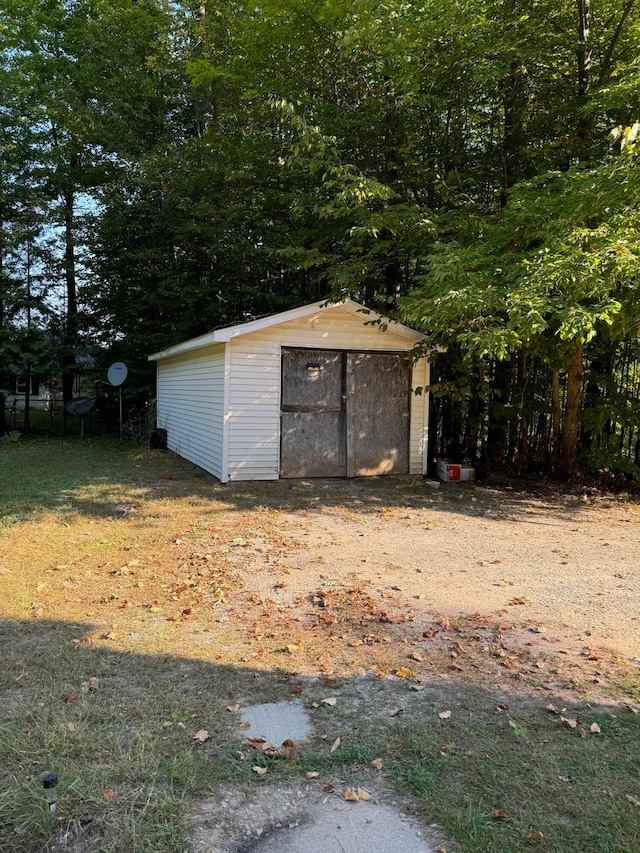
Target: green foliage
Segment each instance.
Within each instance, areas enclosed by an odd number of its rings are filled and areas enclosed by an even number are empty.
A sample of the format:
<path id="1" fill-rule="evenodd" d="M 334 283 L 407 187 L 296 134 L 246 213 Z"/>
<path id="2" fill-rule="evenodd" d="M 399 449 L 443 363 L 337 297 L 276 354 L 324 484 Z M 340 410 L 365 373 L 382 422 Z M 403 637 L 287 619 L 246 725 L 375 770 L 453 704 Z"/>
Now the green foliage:
<path id="1" fill-rule="evenodd" d="M 27 242 L 14 236 L 26 211 L 33 222 L 31 244 L 39 249 L 40 307 L 55 311 L 66 372 L 83 337 L 99 344 L 103 363 L 124 357 L 137 390 L 151 390 L 146 354 L 218 326 L 321 298 L 350 296 L 425 330 L 427 345 L 453 349 L 470 379 L 463 390 L 477 437 L 503 419 L 524 441 L 542 407 L 557 421 L 558 414 L 541 389 L 496 367 L 498 360 L 541 378 L 560 370 L 562 390 L 572 384 L 567 367 L 583 357 L 588 368 L 602 339 L 625 344 L 640 319 L 636 285 L 638 188 L 638 9 L 624 0 L 590 6 L 588 26 L 580 33 L 575 0 L 556 2 L 391 2 L 316 0 L 298 6 L 270 0 L 258 6 L 94 0 L 73 3 L 1 0 L 0 73 L 6 107 L 0 115 L 0 259 L 0 328 L 10 356 Z M 550 466 L 557 452 L 556 440 L 546 442 Z M 516 384 L 522 402 L 511 404 Z"/>

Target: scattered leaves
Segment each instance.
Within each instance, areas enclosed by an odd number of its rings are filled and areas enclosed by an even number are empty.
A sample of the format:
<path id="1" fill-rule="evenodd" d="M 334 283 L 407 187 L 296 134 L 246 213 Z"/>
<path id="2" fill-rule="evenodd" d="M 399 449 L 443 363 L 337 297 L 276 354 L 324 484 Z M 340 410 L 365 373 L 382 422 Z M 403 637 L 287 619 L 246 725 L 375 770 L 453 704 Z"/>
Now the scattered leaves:
<path id="1" fill-rule="evenodd" d="M 305 775 L 307 779 L 311 779 L 316 778 L 320 775 L 318 771 L 307 771 Z"/>
<path id="2" fill-rule="evenodd" d="M 255 764 L 252 768 L 253 772 L 254 772 L 258 775 L 264 775 L 268 772 L 268 768 L 262 766 L 256 765 Z"/>
<path id="3" fill-rule="evenodd" d="M 235 704 L 228 706 L 227 707 L 227 711 L 232 712 L 230 713 L 235 713 L 239 711 L 241 707 L 240 703 L 235 703 Z"/>
<path id="4" fill-rule="evenodd" d="M 357 802 L 359 799 L 358 793 L 350 787 L 345 787 L 343 791 L 343 797 L 346 801 L 353 802 Z"/>
<path id="5" fill-rule="evenodd" d="M 382 768 L 384 763 L 383 759 L 379 757 L 371 761 L 371 766 L 375 768 L 376 770 L 380 771 Z"/>
<path id="6" fill-rule="evenodd" d="M 86 681 L 82 683 L 82 693 L 88 693 L 98 688 L 100 682 L 97 677 L 91 677 Z"/>
<path id="7" fill-rule="evenodd" d="M 207 730 L 202 729 L 197 732 L 193 735 L 193 739 L 203 744 L 207 739 L 208 740 L 210 736 Z"/>
<path id="8" fill-rule="evenodd" d="M 108 788 L 103 791 L 103 797 L 105 801 L 110 802 L 112 801 L 115 795 L 115 793 L 113 789 L 112 788 Z"/>
<path id="9" fill-rule="evenodd" d="M 438 713 L 438 715 L 440 719 L 449 719 L 452 715 L 452 714 L 451 710 L 446 710 Z"/>
<path id="10" fill-rule="evenodd" d="M 335 752 L 339 747 L 341 743 L 341 738 L 337 737 L 333 743 L 331 747 L 330 752 L 331 754 Z"/>
<path id="11" fill-rule="evenodd" d="M 323 698 L 319 701 L 324 704 L 332 707 L 336 705 L 337 701 L 338 700 L 334 697 L 331 697 L 327 698 Z"/>
<path id="12" fill-rule="evenodd" d="M 508 814 L 505 810 L 493 809 L 491 815 L 494 820 L 502 820 L 508 818 Z"/>

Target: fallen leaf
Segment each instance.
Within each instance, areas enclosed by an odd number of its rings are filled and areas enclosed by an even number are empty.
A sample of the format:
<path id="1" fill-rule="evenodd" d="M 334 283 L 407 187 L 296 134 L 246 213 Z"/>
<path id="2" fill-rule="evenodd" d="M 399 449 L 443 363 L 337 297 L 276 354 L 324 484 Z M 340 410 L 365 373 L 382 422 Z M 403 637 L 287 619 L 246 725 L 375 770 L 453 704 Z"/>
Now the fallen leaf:
<path id="1" fill-rule="evenodd" d="M 336 705 L 337 701 L 337 699 L 333 697 L 328 697 L 330 698 L 324 698 L 319 701 L 324 704 L 332 707 Z"/>
<path id="2" fill-rule="evenodd" d="M 239 726 L 239 730 L 243 731 L 247 731 L 251 727 L 251 723 L 248 721 L 243 721 Z"/>
<path id="3" fill-rule="evenodd" d="M 346 786 L 343 791 L 343 798 L 347 801 L 353 802 L 357 802 L 359 799 L 358 793 L 351 788 Z"/>
<path id="4" fill-rule="evenodd" d="M 530 831 L 527 836 L 528 840 L 535 841 L 540 841 L 544 840 L 544 834 L 539 831 Z"/>
<path id="5" fill-rule="evenodd" d="M 335 792 L 335 788 L 333 785 L 329 784 L 323 787 L 323 791 L 328 794 L 334 793 Z"/>
<path id="6" fill-rule="evenodd" d="M 358 787 L 357 791 L 357 795 L 360 800 L 365 801 L 371 801 L 371 794 L 363 788 Z"/>
<path id="7" fill-rule="evenodd" d="M 640 799 L 637 798 L 630 795 L 626 795 L 626 799 L 633 804 L 639 807 L 640 807 Z"/>
<path id="8" fill-rule="evenodd" d="M 423 662 L 424 660 L 423 656 L 419 653 L 418 652 L 414 652 L 408 655 L 409 658 L 417 662 Z"/>
<path id="9" fill-rule="evenodd" d="M 563 717 L 565 716 L 560 716 L 561 722 L 567 727 L 573 729 L 577 728 L 578 724 L 578 721 L 574 719 Z"/>
<path id="10" fill-rule="evenodd" d="M 311 779 L 316 778 L 320 775 L 318 771 L 309 771 L 305 773 L 306 778 Z"/>
<path id="11" fill-rule="evenodd" d="M 366 764 L 360 763 L 359 764 L 355 764 L 351 766 L 350 771 L 352 773 L 356 773 L 366 769 Z"/>
<path id="12" fill-rule="evenodd" d="M 296 744 L 290 739 L 286 739 L 282 744 L 279 751 L 281 757 L 286 758 L 292 758 L 296 754 L 297 750 Z"/>
<path id="13" fill-rule="evenodd" d="M 210 736 L 207 730 L 202 729 L 197 732 L 193 735 L 193 739 L 203 744 Z"/>
<path id="14" fill-rule="evenodd" d="M 402 713 L 402 709 L 398 708 L 394 708 L 388 712 L 388 716 L 390 717 L 394 717 Z"/>
<path id="15" fill-rule="evenodd" d="M 70 704 L 76 701 L 77 697 L 77 695 L 72 693 L 68 693 L 63 695 L 63 700 L 66 704 Z"/>
<path id="16" fill-rule="evenodd" d="M 601 730 L 598 724 L 594 722 L 594 723 L 591 724 L 590 728 L 590 732 L 596 734 L 600 734 Z"/>
<path id="17" fill-rule="evenodd" d="M 257 765 L 256 765 L 252 767 L 253 772 L 254 772 L 259 775 L 264 775 L 268 772 L 268 768 Z"/>
<path id="18" fill-rule="evenodd" d="M 371 766 L 375 768 L 377 770 L 381 770 L 384 762 L 382 758 L 377 758 L 371 761 Z"/>
<path id="19" fill-rule="evenodd" d="M 491 815 L 491 817 L 496 820 L 500 820 L 508 818 L 508 813 L 503 810 L 493 809 Z"/>
<path id="20" fill-rule="evenodd" d="M 452 715 L 452 714 L 451 710 L 446 710 L 442 712 L 439 712 L 439 715 L 438 715 L 440 719 L 449 719 Z"/>
<path id="21" fill-rule="evenodd" d="M 111 802 L 114 798 L 115 794 L 114 790 L 110 788 L 103 790 L 103 797 L 107 802 Z"/>
<path id="22" fill-rule="evenodd" d="M 240 710 L 241 706 L 239 702 L 229 706 L 227 706 L 227 711 L 232 712 L 230 713 L 235 713 Z"/>
<path id="23" fill-rule="evenodd" d="M 341 741 L 340 737 L 337 737 L 331 747 L 330 752 L 330 753 L 334 753 L 339 747 L 341 743 Z"/>
<path id="24" fill-rule="evenodd" d="M 395 673 L 396 676 L 401 678 L 408 679 L 413 678 L 414 674 L 410 668 L 406 667 L 400 667 Z"/>
<path id="25" fill-rule="evenodd" d="M 82 692 L 87 693 L 92 691 L 98 688 L 100 682 L 97 677 L 91 677 L 86 681 L 82 683 Z"/>
<path id="26" fill-rule="evenodd" d="M 447 616 L 443 616 L 440 621 L 442 628 L 446 631 L 450 630 L 450 621 L 448 617 Z"/>

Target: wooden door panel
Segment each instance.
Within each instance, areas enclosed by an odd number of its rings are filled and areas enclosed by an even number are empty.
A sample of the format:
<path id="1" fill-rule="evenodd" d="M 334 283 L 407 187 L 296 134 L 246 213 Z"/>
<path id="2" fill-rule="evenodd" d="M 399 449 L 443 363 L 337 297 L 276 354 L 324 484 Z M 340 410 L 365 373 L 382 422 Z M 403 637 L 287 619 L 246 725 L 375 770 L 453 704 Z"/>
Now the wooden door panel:
<path id="1" fill-rule="evenodd" d="M 338 477 L 346 475 L 346 466 L 344 404 L 344 353 L 337 351 L 287 348 L 282 350 L 281 447 L 280 476 L 284 478 L 311 477 Z"/>
<path id="2" fill-rule="evenodd" d="M 349 449 L 348 474 L 358 476 L 367 476 L 397 473 L 409 473 L 409 425 L 411 365 L 406 358 L 398 354 L 376 353 L 355 353 L 348 355 L 347 366 L 347 445 Z"/>
<path id="3" fill-rule="evenodd" d="M 281 418 L 281 478 L 323 477 L 342 477 L 346 475 L 346 464 L 344 448 L 344 414 L 340 412 L 283 412 Z"/>

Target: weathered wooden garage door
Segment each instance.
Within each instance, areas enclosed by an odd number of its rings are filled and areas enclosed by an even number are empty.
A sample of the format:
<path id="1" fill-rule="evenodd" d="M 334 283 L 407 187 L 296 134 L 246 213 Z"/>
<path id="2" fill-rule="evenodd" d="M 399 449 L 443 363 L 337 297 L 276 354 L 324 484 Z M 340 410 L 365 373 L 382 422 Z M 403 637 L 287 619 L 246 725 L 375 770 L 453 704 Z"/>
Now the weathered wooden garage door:
<path id="1" fill-rule="evenodd" d="M 283 348 L 282 355 L 281 440 L 281 478 L 357 476 L 408 472 L 410 365 L 406 358 L 398 354 L 378 353 L 357 353 L 337 351 Z"/>

